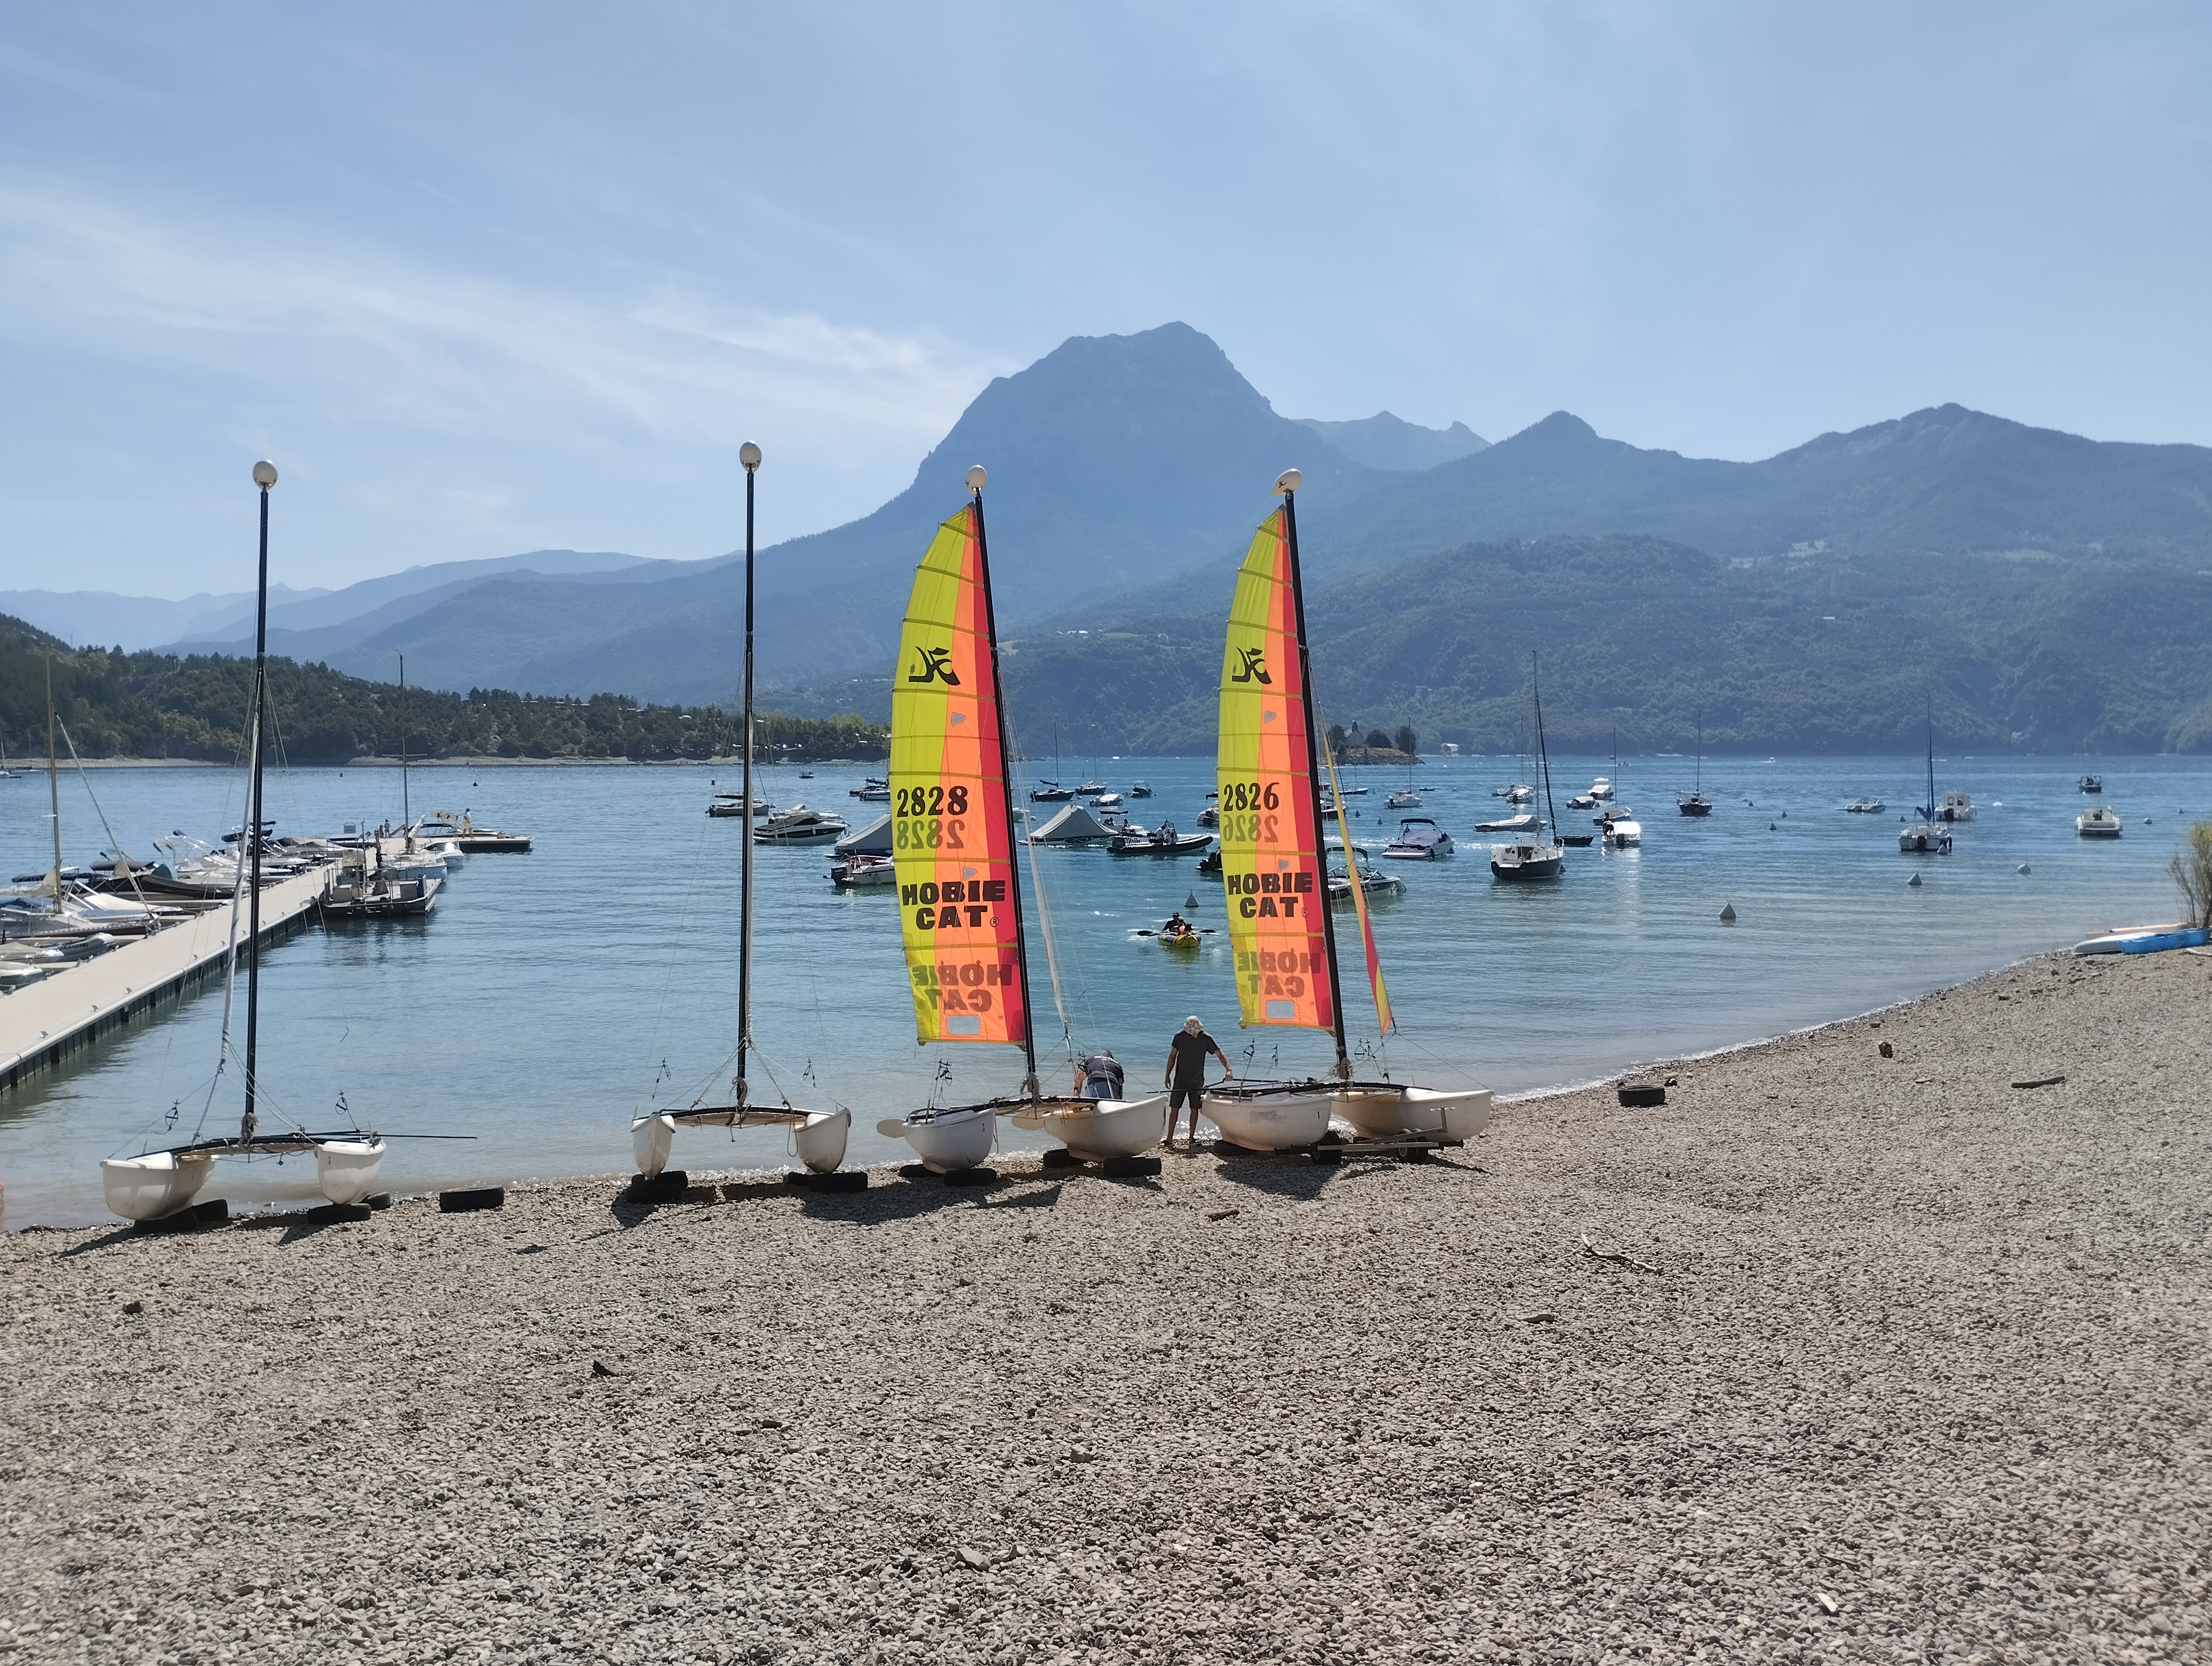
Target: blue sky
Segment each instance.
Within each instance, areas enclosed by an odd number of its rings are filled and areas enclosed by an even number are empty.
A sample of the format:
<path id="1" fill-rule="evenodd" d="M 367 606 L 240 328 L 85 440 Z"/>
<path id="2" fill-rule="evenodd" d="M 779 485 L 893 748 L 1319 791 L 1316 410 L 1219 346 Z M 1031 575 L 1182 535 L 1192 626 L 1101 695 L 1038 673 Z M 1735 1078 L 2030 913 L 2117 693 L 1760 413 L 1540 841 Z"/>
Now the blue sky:
<path id="1" fill-rule="evenodd" d="M 1073 335 L 1129 331 L 1180 318 L 1212 335 L 1285 415 L 1462 420 L 1495 439 L 1562 407 L 1633 443 L 1741 459 L 1947 399 L 2102 438 L 2212 442 L 2212 11 L 2198 5 L 1304 4 L 591 5 L 10 5 L 0 33 L 0 586 L 179 594 L 250 585 L 251 460 L 279 461 L 280 578 L 328 586 L 417 563 L 558 545 L 690 559 L 727 550 L 741 536 L 740 439 L 764 445 L 761 532 L 769 539 L 844 521 L 888 497 L 981 386 Z"/>

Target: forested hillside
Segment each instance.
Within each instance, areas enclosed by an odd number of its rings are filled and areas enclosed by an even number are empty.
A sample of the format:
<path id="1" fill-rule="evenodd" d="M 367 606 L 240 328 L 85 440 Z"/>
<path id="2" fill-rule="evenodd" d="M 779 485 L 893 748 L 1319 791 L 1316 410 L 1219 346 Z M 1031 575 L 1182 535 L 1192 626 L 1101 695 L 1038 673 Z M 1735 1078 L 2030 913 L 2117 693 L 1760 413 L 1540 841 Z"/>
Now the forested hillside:
<path id="1" fill-rule="evenodd" d="M 1530 652 L 1541 654 L 1547 734 L 1554 746 L 1581 751 L 1691 749 L 1700 721 L 1715 752 L 1912 751 L 1921 745 L 1929 708 L 1945 745 L 2049 752 L 2212 751 L 2212 573 L 2149 556 L 2080 562 L 2019 553 L 1861 558 L 1832 552 L 1768 561 L 1724 560 L 1689 546 L 1644 536 L 1478 543 L 1311 587 L 1308 603 L 1318 697 L 1327 720 L 1495 751 L 1517 749 L 1528 733 Z M 1012 716 L 1028 749 L 1086 753 L 1211 751 L 1223 629 L 1234 575 L 1227 567 L 1127 609 L 1013 637 L 1006 661 Z M 888 684 L 877 679 L 814 691 L 811 706 L 883 712 Z"/>
<path id="2" fill-rule="evenodd" d="M 272 658 L 269 665 L 272 751 L 295 763 L 339 763 L 359 756 L 395 756 L 404 742 L 410 756 L 654 760 L 727 755 L 739 740 L 735 718 L 717 708 L 642 705 L 627 696 L 603 693 L 583 700 L 480 690 L 460 695 L 363 681 L 320 666 Z M 80 756 L 228 760 L 241 756 L 249 699 L 250 660 L 72 648 L 12 617 L 0 615 L 0 738 L 13 757 L 43 757 L 46 743 L 47 676 L 51 666 L 53 709 Z M 882 758 L 887 751 L 884 730 L 854 717 L 791 718 L 770 714 L 758 719 L 756 744 L 769 755 L 792 758 Z"/>

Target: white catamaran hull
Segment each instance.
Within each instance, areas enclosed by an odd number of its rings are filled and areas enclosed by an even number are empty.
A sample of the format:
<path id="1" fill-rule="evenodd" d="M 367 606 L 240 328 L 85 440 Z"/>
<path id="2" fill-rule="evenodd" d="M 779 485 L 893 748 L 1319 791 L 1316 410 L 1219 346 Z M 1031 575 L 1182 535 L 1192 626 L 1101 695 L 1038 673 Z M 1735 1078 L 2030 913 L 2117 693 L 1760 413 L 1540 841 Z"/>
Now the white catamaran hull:
<path id="1" fill-rule="evenodd" d="M 1204 1111 L 1230 1143 L 1251 1150 L 1271 1151 L 1296 1149 L 1315 1145 L 1328 1131 L 1336 1095 L 1330 1091 L 1291 1090 L 1278 1093 L 1233 1097 L 1218 1093 L 1208 1094 Z"/>
<path id="2" fill-rule="evenodd" d="M 161 1152 L 129 1158 L 106 1159 L 100 1164 L 104 1200 L 111 1212 L 132 1221 L 159 1219 L 189 1207 L 212 1170 L 212 1153 Z"/>
<path id="3" fill-rule="evenodd" d="M 738 1111 L 726 1109 L 702 1113 L 658 1113 L 634 1120 L 632 1130 L 634 1158 L 638 1173 L 648 1179 L 659 1177 L 669 1165 L 674 1133 L 679 1122 L 689 1126 L 776 1126 L 792 1128 L 798 1158 L 810 1171 L 835 1172 L 843 1163 L 851 1125 L 850 1110 L 843 1109 L 824 1113 L 791 1108 L 757 1108 Z"/>
<path id="4" fill-rule="evenodd" d="M 1348 1091 L 1338 1096 L 1334 1109 L 1362 1134 L 1370 1138 L 1384 1139 L 1408 1135 L 1424 1135 L 1462 1141 L 1483 1133 L 1491 1120 L 1492 1095 L 1490 1090 L 1449 1091 L 1409 1087 L 1401 1090 Z"/>
<path id="5" fill-rule="evenodd" d="M 356 1140 L 321 1140 L 315 1146 L 319 1189 L 330 1202 L 340 1205 L 357 1205 L 376 1190 L 386 1145 L 381 1138 Z"/>
<path id="6" fill-rule="evenodd" d="M 933 1113 L 918 1113 L 901 1122 L 879 1124 L 880 1130 L 905 1139 L 923 1164 L 936 1173 L 950 1173 L 980 1166 L 991 1154 L 995 1135 L 996 1114 L 993 1107 L 982 1106 Z"/>
<path id="7" fill-rule="evenodd" d="M 1168 1096 L 1164 1093 L 1134 1101 L 1067 1099 L 1051 1102 L 1039 1120 L 1039 1128 L 1064 1144 L 1077 1158 L 1093 1162 L 1140 1154 L 1160 1144 L 1165 1134 Z"/>

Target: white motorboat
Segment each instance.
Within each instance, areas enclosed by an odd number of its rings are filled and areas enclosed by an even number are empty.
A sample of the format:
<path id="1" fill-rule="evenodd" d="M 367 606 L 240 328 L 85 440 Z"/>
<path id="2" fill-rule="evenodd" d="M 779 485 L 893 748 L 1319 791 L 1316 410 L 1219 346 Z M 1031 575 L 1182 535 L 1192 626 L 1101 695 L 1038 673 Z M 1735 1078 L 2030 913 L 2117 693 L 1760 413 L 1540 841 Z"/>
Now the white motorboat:
<path id="1" fill-rule="evenodd" d="M 722 818 L 742 818 L 747 816 L 747 797 L 742 793 L 716 792 L 705 811 L 709 817 Z M 763 799 L 752 806 L 750 814 L 753 818 L 766 818 L 777 813 L 775 806 Z"/>
<path id="2" fill-rule="evenodd" d="M 633 1155 L 640 1181 L 665 1185 L 678 1127 L 782 1127 L 791 1130 L 794 1152 L 806 1170 L 819 1176 L 837 1172 L 844 1160 L 851 1124 L 850 1110 L 841 1106 L 826 1112 L 794 1105 L 782 1094 L 779 1104 L 761 1104 L 754 1099 L 748 1068 L 753 1048 L 751 1016 L 755 844 L 783 830 L 778 842 L 813 843 L 832 840 L 848 830 L 842 819 L 801 806 L 760 822 L 743 817 L 740 841 L 740 930 L 738 956 L 735 1067 L 729 1104 L 704 1104 L 704 1091 L 683 1108 L 648 1113 L 632 1120 Z M 738 450 L 746 489 L 744 588 L 741 696 L 742 778 L 739 804 L 753 804 L 758 796 L 754 776 L 755 678 L 753 531 L 755 476 L 762 457 L 757 447 L 748 441 Z M 846 1177 L 846 1183 L 866 1187 L 866 1174 Z"/>
<path id="3" fill-rule="evenodd" d="M 1486 1089 L 1445 1091 L 1382 1084 L 1356 1084 L 1336 1094 L 1332 1110 L 1370 1139 L 1385 1140 L 1409 1135 L 1428 1135 L 1462 1143 L 1485 1132 L 1492 1116 L 1492 1092 Z"/>
<path id="4" fill-rule="evenodd" d="M 837 889 L 850 889 L 890 887 L 896 884 L 896 862 L 890 855 L 854 854 L 832 866 L 829 876 Z"/>
<path id="5" fill-rule="evenodd" d="M 1540 824 L 1540 818 L 1532 813 L 1524 812 L 1508 817 L 1476 824 L 1474 830 L 1476 833 L 1495 833 L 1515 834 L 1535 830 Z"/>
<path id="6" fill-rule="evenodd" d="M 2123 824 L 2118 812 L 2108 805 L 2099 804 L 2084 810 L 2076 818 L 2077 833 L 2083 838 L 2116 839 L 2122 837 Z"/>
<path id="7" fill-rule="evenodd" d="M 1409 788 L 1393 791 L 1385 800 L 1386 807 L 1394 810 L 1416 809 L 1423 807 L 1423 800 L 1419 794 Z"/>
<path id="8" fill-rule="evenodd" d="M 1403 879 L 1374 867 L 1365 846 L 1355 845 L 1352 848 L 1363 896 L 1401 896 L 1406 889 Z M 1327 851 L 1329 864 L 1327 885 L 1332 904 L 1352 902 L 1352 883 L 1342 866 L 1344 851 L 1340 845 L 1329 845 Z"/>
<path id="9" fill-rule="evenodd" d="M 1618 849 L 1640 847 L 1642 833 L 1640 823 L 1632 819 L 1605 821 L 1602 827 L 1602 840 L 1606 848 Z"/>
<path id="10" fill-rule="evenodd" d="M 1862 797 L 1844 806 L 1845 813 L 1863 814 L 1879 813 L 1886 809 L 1886 804 L 1879 798 Z"/>
<path id="11" fill-rule="evenodd" d="M 752 838 L 758 842 L 787 845 L 804 845 L 834 842 L 850 830 L 848 822 L 834 814 L 813 810 L 802 804 L 763 820 L 756 829 L 750 821 L 746 824 Z"/>
<path id="12" fill-rule="evenodd" d="M 1524 784 L 1516 783 L 1510 787 L 1504 795 L 1508 802 L 1516 805 L 1526 804 L 1531 801 L 1534 795 L 1534 789 Z"/>
<path id="13" fill-rule="evenodd" d="M 1611 800 L 1615 797 L 1613 784 L 1607 776 L 1597 776 L 1584 796 L 1592 803 Z"/>
<path id="14" fill-rule="evenodd" d="M 871 776 L 866 779 L 862 787 L 848 790 L 848 795 L 864 802 L 890 802 L 890 790 L 887 779 Z"/>
<path id="15" fill-rule="evenodd" d="M 1432 818 L 1421 817 L 1403 818 L 1399 834 L 1385 846 L 1382 854 L 1385 859 L 1431 860 L 1452 854 L 1453 845 L 1449 834 Z"/>
<path id="16" fill-rule="evenodd" d="M 1973 820 L 1974 810 L 1970 794 L 1956 791 L 1945 793 L 1936 809 L 1935 819 L 1947 823 L 1956 823 Z"/>
<path id="17" fill-rule="evenodd" d="M 1153 796 L 1153 790 L 1146 781 L 1139 780 L 1133 782 L 1128 796 L 1133 800 L 1148 799 Z"/>
<path id="18" fill-rule="evenodd" d="M 372 846 L 353 854 L 332 871 L 320 903 L 325 919 L 378 919 L 428 915 L 433 912 L 445 881 L 441 873 L 398 872 L 386 863 Z"/>

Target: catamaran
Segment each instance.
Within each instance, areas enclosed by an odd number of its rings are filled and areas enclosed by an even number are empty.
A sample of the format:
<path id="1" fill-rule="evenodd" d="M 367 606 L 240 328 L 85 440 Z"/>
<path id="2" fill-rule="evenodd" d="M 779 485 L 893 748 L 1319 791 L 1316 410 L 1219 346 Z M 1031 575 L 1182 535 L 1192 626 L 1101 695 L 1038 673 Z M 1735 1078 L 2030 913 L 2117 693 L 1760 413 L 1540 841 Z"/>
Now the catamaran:
<path id="1" fill-rule="evenodd" d="M 796 1154 L 819 1184 L 838 1171 L 845 1156 L 852 1117 L 848 1108 L 820 1112 L 795 1106 L 779 1090 L 780 1105 L 755 1104 L 746 1067 L 753 1047 L 750 1018 L 755 824 L 749 816 L 742 822 L 740 873 L 740 939 L 738 970 L 738 1033 L 732 1100 L 728 1105 L 693 1105 L 638 1116 L 632 1124 L 633 1151 L 640 1179 L 664 1192 L 681 1185 L 682 1172 L 667 1169 L 675 1131 L 678 1126 L 781 1127 L 791 1129 Z M 754 803 L 754 480 L 763 456 L 758 447 L 749 441 L 738 451 L 747 481 L 742 708 L 744 802 Z M 867 1185 L 865 1170 L 836 1176 L 840 1189 L 860 1189 Z"/>
<path id="2" fill-rule="evenodd" d="M 1462 1140 L 1488 1124 L 1491 1096 L 1487 1089 L 1445 1093 L 1383 1081 L 1354 1082 L 1345 1026 L 1334 916 L 1328 904 L 1320 797 L 1323 776 L 1310 683 L 1295 515 L 1299 471 L 1281 474 L 1274 489 L 1283 502 L 1257 527 L 1239 575 L 1227 629 L 1219 690 L 1218 769 L 1224 885 L 1243 1025 L 1321 1030 L 1333 1036 L 1335 1055 L 1326 1079 L 1275 1085 L 1237 1085 L 1208 1091 L 1207 1113 L 1231 1146 L 1271 1152 L 1318 1146 L 1338 1114 L 1369 1136 L 1427 1135 Z M 1347 885 L 1358 924 L 1380 1037 L 1394 1027 L 1362 886 Z M 1354 846 L 1340 807 L 1338 830 L 1347 852 Z M 1326 774 L 1334 797 L 1341 803 L 1331 757 Z"/>
<path id="3" fill-rule="evenodd" d="M 1001 1113 L 1060 1138 L 1076 1156 L 1097 1160 L 1135 1155 L 1158 1143 L 1165 1133 L 1165 1095 L 1135 1101 L 1087 1100 L 1043 1095 L 1037 1075 L 1022 897 L 982 497 L 987 471 L 980 465 L 968 471 L 969 502 L 942 523 L 917 569 L 903 623 L 892 702 L 890 767 L 894 822 L 893 848 L 907 971 L 919 1043 L 972 1043 L 1021 1047 L 1025 1071 L 1018 1095 L 963 1106 L 930 1106 L 877 1124 L 879 1134 L 906 1140 L 926 1170 L 948 1176 L 977 1169 L 992 1152 Z"/>
<path id="4" fill-rule="evenodd" d="M 256 462 L 252 473 L 261 499 L 256 648 L 251 687 L 248 792 L 242 844 L 246 860 L 237 866 L 226 965 L 225 1002 L 216 1077 L 219 1081 L 230 1051 L 230 994 L 236 972 L 240 897 L 248 913 L 246 936 L 247 981 L 242 1116 L 236 1136 L 198 1139 L 170 1148 L 102 1161 L 101 1174 L 105 1201 L 115 1213 L 138 1223 L 166 1219 L 191 1208 L 219 1158 L 313 1153 L 319 1189 L 330 1203 L 346 1208 L 359 1205 L 375 1190 L 386 1145 L 381 1135 L 358 1128 L 319 1133 L 304 1130 L 264 1134 L 259 1128 L 262 1098 L 257 1075 L 260 891 L 263 846 L 264 721 L 269 701 L 265 671 L 269 500 L 278 471 L 266 460 Z"/>

